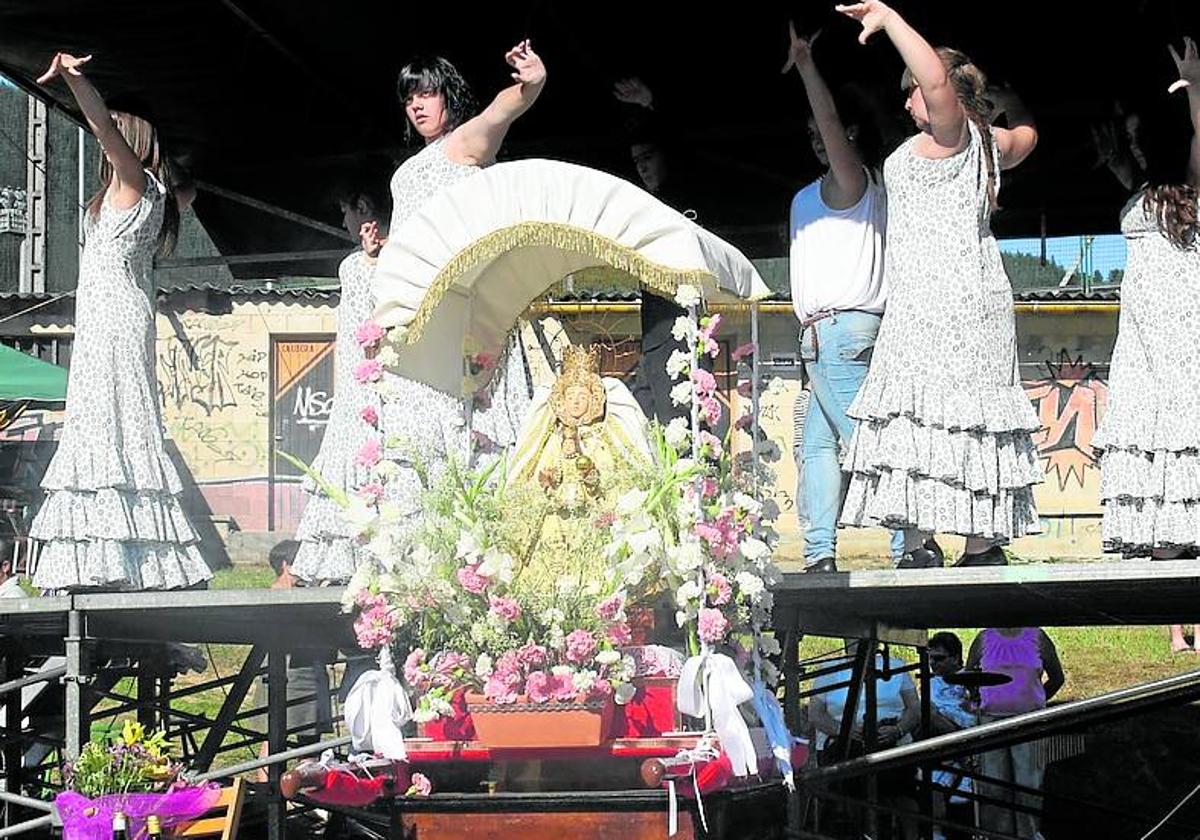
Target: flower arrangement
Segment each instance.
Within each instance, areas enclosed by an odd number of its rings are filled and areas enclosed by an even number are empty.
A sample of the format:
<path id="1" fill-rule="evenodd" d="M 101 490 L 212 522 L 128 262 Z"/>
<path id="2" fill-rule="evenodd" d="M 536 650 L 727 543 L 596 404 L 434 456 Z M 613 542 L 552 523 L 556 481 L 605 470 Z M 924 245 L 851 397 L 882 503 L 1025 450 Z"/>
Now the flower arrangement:
<path id="1" fill-rule="evenodd" d="M 64 786 L 89 798 L 107 794 L 159 792 L 165 791 L 178 781 L 181 765 L 171 761 L 163 732 L 147 733 L 141 724 L 126 720 L 119 736 L 101 741 L 92 741 L 85 745 L 78 758 L 64 766 Z"/>
<path id="2" fill-rule="evenodd" d="M 464 691 L 482 693 L 491 704 L 583 702 L 610 697 L 620 704 L 633 696 L 634 660 L 625 649 L 633 639 L 628 610 L 658 601 L 670 602 L 691 653 L 718 648 L 731 652 L 745 670 L 754 665 L 772 683 L 776 675 L 766 657 L 779 649 L 761 629 L 768 627 L 777 572 L 771 560 L 774 535 L 729 444 L 737 422 L 723 440 L 714 432 L 724 418 L 715 378 L 699 362 L 718 353 L 719 314 L 697 319 L 694 314 L 677 319 L 672 334 L 685 345 L 667 363 L 674 403 L 692 407 L 693 422 L 681 418 L 651 429 L 652 461 L 612 478 L 625 488 L 610 506 L 599 503 L 570 535 L 572 553 L 592 559 L 603 574 L 530 583 L 534 537 L 547 510 L 538 488 L 506 485 L 503 458 L 476 475 L 451 464 L 438 479 L 417 468 L 429 487 L 420 521 L 415 528 L 384 501 L 390 461 L 362 452 L 372 471 L 372 487 L 344 500 L 372 563 L 363 564 L 347 588 L 346 607 L 357 612 L 354 628 L 361 647 L 396 649 L 404 681 L 413 696 L 418 722 L 455 714 L 455 698 Z M 701 302 L 699 289 L 681 286 L 676 300 L 694 310 Z M 469 358 L 472 375 L 495 362 L 477 354 Z M 364 343 L 379 343 L 378 330 L 363 329 Z M 380 374 L 373 366 L 359 377 L 368 381 Z M 743 345 L 739 360 L 754 351 Z"/>
<path id="3" fill-rule="evenodd" d="M 147 816 L 156 815 L 164 829 L 195 818 L 212 808 L 219 799 L 220 787 L 214 783 L 193 786 L 181 777 L 182 766 L 171 759 L 165 735 L 161 732 L 147 732 L 141 724 L 126 720 L 119 735 L 89 742 L 75 761 L 65 764 L 63 770 L 64 790 L 55 797 L 55 804 L 63 823 L 64 837 L 70 840 L 106 840 L 110 837 L 113 815 L 119 811 L 127 817 L 131 837 L 144 833 Z"/>

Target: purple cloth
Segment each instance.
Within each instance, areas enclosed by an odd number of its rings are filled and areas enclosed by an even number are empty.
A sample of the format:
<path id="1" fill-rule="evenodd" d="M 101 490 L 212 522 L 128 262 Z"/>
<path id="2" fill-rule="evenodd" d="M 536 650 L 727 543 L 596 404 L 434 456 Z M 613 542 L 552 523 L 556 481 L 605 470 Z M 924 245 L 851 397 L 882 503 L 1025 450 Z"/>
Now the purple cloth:
<path id="1" fill-rule="evenodd" d="M 984 671 L 1002 673 L 1011 677 L 1011 682 L 998 686 L 981 688 L 981 711 L 985 715 L 1005 717 L 1045 708 L 1046 698 L 1042 677 L 1044 670 L 1040 647 L 1041 631 L 1037 628 L 1023 628 L 1016 637 L 1008 637 L 993 629 L 983 630 L 980 665 Z"/>
<path id="2" fill-rule="evenodd" d="M 109 794 L 92 800 L 74 791 L 65 791 L 57 795 L 54 801 L 63 823 L 65 840 L 111 840 L 113 812 L 119 810 L 127 816 L 129 838 L 144 837 L 146 817 L 157 814 L 164 830 L 177 824 L 190 821 L 216 806 L 222 789 L 215 782 L 199 786 L 186 787 L 164 793 Z"/>

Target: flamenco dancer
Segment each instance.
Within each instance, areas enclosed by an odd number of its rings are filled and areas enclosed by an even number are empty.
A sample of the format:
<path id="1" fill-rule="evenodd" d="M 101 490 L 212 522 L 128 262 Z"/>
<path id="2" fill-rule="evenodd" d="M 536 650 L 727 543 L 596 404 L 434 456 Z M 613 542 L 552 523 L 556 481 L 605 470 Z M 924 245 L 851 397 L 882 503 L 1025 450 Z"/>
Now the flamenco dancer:
<path id="1" fill-rule="evenodd" d="M 424 139 L 425 147 L 399 167 L 391 179 L 393 231 L 437 193 L 492 163 L 512 123 L 533 105 L 545 85 L 546 68 L 527 39 L 505 53 L 515 83 L 501 91 L 478 115 L 470 87 L 457 69 L 443 57 L 424 57 L 403 66 L 398 79 L 398 96 L 404 106 L 409 130 Z M 419 456 L 428 467 L 443 464 L 454 454 L 465 456 L 468 444 L 460 399 L 405 377 L 390 376 L 384 387 L 383 426 L 388 442 L 400 441 L 401 473 L 389 483 L 388 496 L 399 504 L 402 514 L 415 520 L 424 488 L 415 459 Z M 530 392 L 507 384 L 525 376 L 521 347 L 510 342 L 492 395 L 492 419 L 478 418 L 489 436 L 501 437 L 492 428 L 504 426 L 499 415 L 513 413 L 514 408 L 503 404 L 510 391 L 529 400 Z"/>
<path id="2" fill-rule="evenodd" d="M 360 237 L 362 248 L 351 253 L 339 264 L 340 298 L 337 314 L 335 371 L 336 399 L 313 469 L 330 485 L 350 495 L 370 482 L 370 470 L 361 454 L 366 447 L 383 445 L 378 428 L 380 400 L 377 392 L 355 378 L 355 369 L 366 357 L 356 335 L 359 326 L 369 319 L 375 306 L 370 284 L 375 262 L 387 236 L 386 198 L 373 196 L 367 188 L 352 189 L 340 202 L 345 230 Z M 343 583 L 351 577 L 361 559 L 362 550 L 342 515 L 341 507 L 310 479 L 304 480 L 304 491 L 310 494 L 295 535 L 300 544 L 288 571 L 304 583 Z"/>
<path id="3" fill-rule="evenodd" d="M 1166 560 L 1194 555 L 1200 545 L 1200 382 L 1200 362 L 1194 350 L 1200 341 L 1200 59 L 1195 41 L 1186 37 L 1183 56 L 1170 47 L 1180 78 L 1171 89 L 1185 88 L 1192 131 L 1189 150 L 1173 147 L 1170 132 L 1160 132 L 1145 144 L 1146 181 L 1122 210 L 1121 229 L 1128 243 L 1128 261 L 1122 288 L 1119 327 L 1111 365 L 1108 410 L 1093 441 L 1100 454 L 1105 550 Z M 1172 628 L 1173 649 L 1186 649 L 1181 627 Z"/>
<path id="4" fill-rule="evenodd" d="M 99 164 L 100 188 L 88 203 L 76 298 L 76 327 L 63 428 L 56 452 L 41 483 L 48 495 L 32 524 L 31 535 L 45 542 L 32 582 L 44 590 L 75 590 L 98 587 L 131 590 L 184 588 L 203 583 L 212 576 L 197 547 L 198 539 L 179 503 L 182 483 L 165 450 L 155 374 L 155 293 L 151 273 L 154 254 L 169 253 L 178 234 L 180 209 L 191 200 L 173 193 L 168 160 L 150 122 L 127 113 L 111 112 L 81 70 L 91 58 L 58 53 L 38 81 L 43 84 L 60 77 L 68 86 L 103 151 Z"/>
<path id="5" fill-rule="evenodd" d="M 877 524 L 905 530 L 905 552 L 900 567 L 941 566 L 940 549 L 926 544 L 935 532 L 957 533 L 968 538 L 959 566 L 1006 564 L 1002 543 L 1040 530 L 1031 487 L 1044 478 L 1030 434 L 1040 426 L 1018 378 L 1012 291 L 989 225 L 1000 184 L 1000 172 L 1021 163 L 1036 146 L 1037 130 L 1015 97 L 1007 97 L 1008 128 L 993 127 L 984 74 L 962 53 L 945 47 L 935 51 L 897 12 L 877 0 L 835 7 L 862 24 L 861 43 L 882 30 L 907 64 L 902 80 L 908 110 L 919 130 L 888 158 L 883 171 L 888 200 L 885 270 L 889 298 L 868 375 L 848 413 L 857 423 L 845 467 L 851 477 L 841 521 L 853 525 Z"/>

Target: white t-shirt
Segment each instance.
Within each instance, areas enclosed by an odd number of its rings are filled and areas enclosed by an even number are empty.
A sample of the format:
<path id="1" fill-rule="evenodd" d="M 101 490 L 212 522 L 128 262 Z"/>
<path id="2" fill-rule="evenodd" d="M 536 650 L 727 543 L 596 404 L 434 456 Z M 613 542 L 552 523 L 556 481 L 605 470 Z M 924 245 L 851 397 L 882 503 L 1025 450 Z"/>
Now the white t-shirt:
<path id="1" fill-rule="evenodd" d="M 791 241 L 789 259 L 790 281 L 793 305 L 798 318 L 804 320 L 824 310 L 860 310 L 882 313 L 885 305 L 886 289 L 883 271 L 883 253 L 887 214 L 885 190 L 875 177 L 869 174 L 867 188 L 858 202 L 850 208 L 839 210 L 828 207 L 821 195 L 822 178 L 800 190 L 792 200 L 790 215 Z"/>

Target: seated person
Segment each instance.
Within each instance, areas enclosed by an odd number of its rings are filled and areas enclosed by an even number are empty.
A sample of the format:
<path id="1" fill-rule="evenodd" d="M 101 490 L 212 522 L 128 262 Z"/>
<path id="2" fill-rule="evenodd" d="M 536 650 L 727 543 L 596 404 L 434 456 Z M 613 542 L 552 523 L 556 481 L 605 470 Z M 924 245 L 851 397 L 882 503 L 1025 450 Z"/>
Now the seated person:
<path id="1" fill-rule="evenodd" d="M 944 677 L 961 671 L 963 667 L 963 649 L 961 640 L 952 632 L 939 632 L 930 637 L 927 646 L 929 666 L 932 676 L 930 683 L 933 735 L 940 735 L 976 725 L 978 721 L 975 705 L 966 686 L 949 684 Z M 974 810 L 970 800 L 963 796 L 936 790 L 933 801 L 935 818 L 946 818 L 957 823 L 974 824 Z M 967 762 L 951 762 L 948 767 L 935 770 L 932 775 L 933 782 L 941 787 L 969 794 L 972 790 L 972 778 L 958 768 L 967 766 Z M 959 837 L 953 832 L 945 832 L 941 826 L 934 826 L 934 840 Z"/>
<path id="2" fill-rule="evenodd" d="M 896 673 L 907 664 L 893 656 L 886 664 L 892 673 L 888 678 L 876 680 L 876 743 L 873 749 L 884 749 L 910 742 L 920 725 L 920 705 L 914 681 L 908 672 Z M 816 731 L 815 745 L 820 764 L 836 763 L 840 755 L 836 743 L 850 686 L 831 688 L 837 684 L 849 682 L 853 666 L 848 662 L 844 669 L 820 676 L 814 682 L 814 690 L 829 689 L 809 699 L 808 716 Z M 915 772 L 907 767 L 878 774 L 878 792 L 881 803 L 898 810 L 916 812 L 917 807 L 914 797 Z M 866 685 L 860 689 L 856 713 L 850 735 L 851 741 L 848 757 L 858 757 L 866 752 L 864 729 L 866 706 Z M 906 837 L 916 837 L 916 825 L 910 820 L 900 818 L 900 833 Z M 853 660 L 860 640 L 848 637 L 845 641 L 846 656 Z M 886 668 L 882 653 L 877 651 L 875 667 L 878 672 Z M 862 790 L 847 789 L 848 795 L 863 796 Z M 865 817 L 865 811 L 858 809 L 857 818 Z"/>

